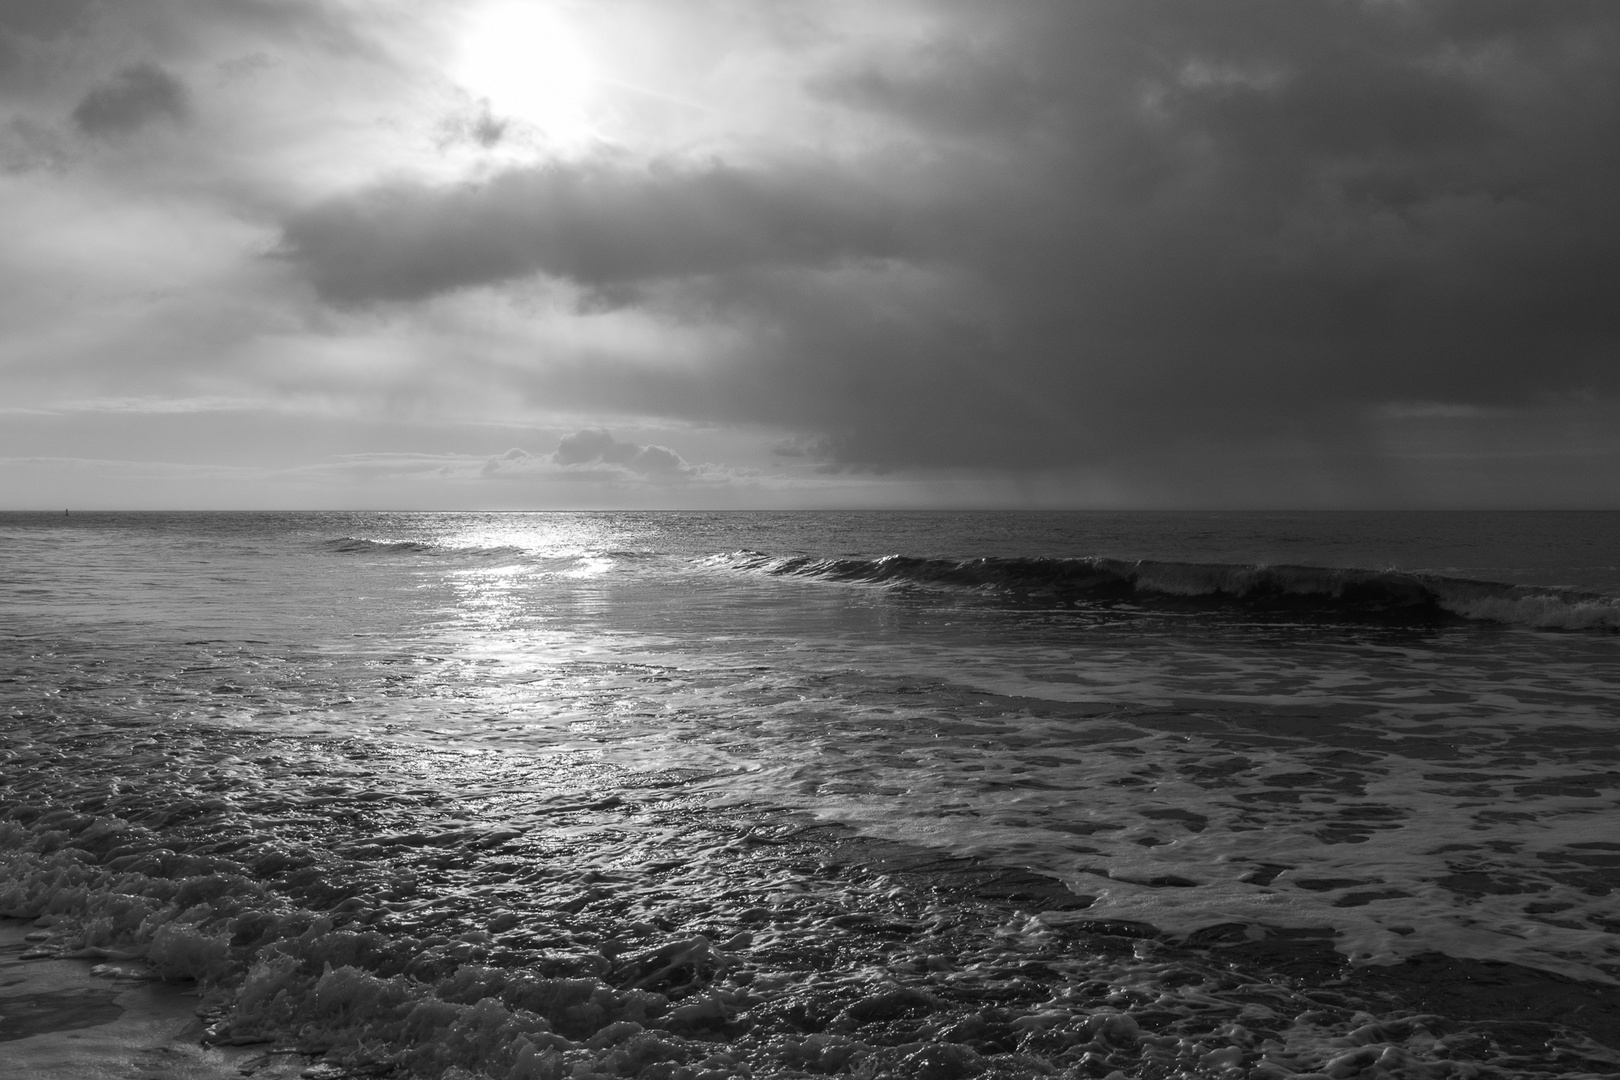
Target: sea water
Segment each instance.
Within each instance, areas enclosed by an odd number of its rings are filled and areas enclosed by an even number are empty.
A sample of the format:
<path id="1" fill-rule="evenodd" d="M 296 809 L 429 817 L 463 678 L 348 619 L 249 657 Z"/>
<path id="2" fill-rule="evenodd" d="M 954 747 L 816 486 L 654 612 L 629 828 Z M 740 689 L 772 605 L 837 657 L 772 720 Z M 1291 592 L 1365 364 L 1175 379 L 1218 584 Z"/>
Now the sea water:
<path id="1" fill-rule="evenodd" d="M 1620 975 L 1620 514 L 264 514 L 0 514 L 0 914 L 36 919 L 53 934 L 41 954 L 94 956 L 200 981 L 216 1009 L 210 1037 L 321 1053 L 336 1065 L 489 1077 L 865 1075 L 1605 1075 L 1620 1065 L 1596 1013 L 1528 1017 L 1519 1004 L 1449 1016 L 1424 995 L 1423 982 L 1504 973 L 1546 993 L 1607 994 Z"/>

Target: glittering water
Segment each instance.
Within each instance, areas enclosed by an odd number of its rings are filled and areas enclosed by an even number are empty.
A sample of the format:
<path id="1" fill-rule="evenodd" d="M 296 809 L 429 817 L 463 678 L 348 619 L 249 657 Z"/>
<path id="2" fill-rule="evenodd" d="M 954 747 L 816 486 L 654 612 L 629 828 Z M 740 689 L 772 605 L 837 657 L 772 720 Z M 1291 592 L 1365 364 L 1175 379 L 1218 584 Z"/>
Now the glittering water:
<path id="1" fill-rule="evenodd" d="M 1608 985 L 1620 976 L 1620 605 L 1620 515 L 114 514 L 0 516 L 0 681 L 9 862 L 0 908 L 59 926 L 55 948 L 132 956 L 216 988 L 220 1038 L 270 1038 L 431 1075 L 465 1066 L 494 1076 L 736 1074 L 1029 1074 L 1043 1067 L 1148 1075 L 1445 1074 L 1448 1068 L 1595 1076 L 1614 1064 L 1577 1024 L 1528 1047 L 1344 989 L 1329 1001 L 1266 943 L 1317 942 L 1358 979 L 1438 960 L 1508 962 L 1538 978 Z M 420 1010 L 428 997 L 445 1005 L 436 1028 Z"/>

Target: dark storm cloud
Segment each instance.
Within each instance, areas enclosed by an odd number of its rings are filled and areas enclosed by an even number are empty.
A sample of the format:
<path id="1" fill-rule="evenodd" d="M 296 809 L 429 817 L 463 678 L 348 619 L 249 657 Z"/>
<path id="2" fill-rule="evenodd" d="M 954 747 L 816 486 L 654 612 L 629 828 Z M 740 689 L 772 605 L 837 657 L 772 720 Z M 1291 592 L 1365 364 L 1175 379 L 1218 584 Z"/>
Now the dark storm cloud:
<path id="1" fill-rule="evenodd" d="M 817 167 L 646 166 L 619 159 L 510 171 L 478 186 L 382 188 L 312 207 L 285 222 L 285 253 L 330 301 L 403 300 L 540 273 L 748 331 L 746 355 L 712 370 L 618 375 L 608 366 L 536 375 L 577 400 L 699 418 L 790 425 L 845 464 L 1066 464 L 1190 446 L 1272 448 L 1353 460 L 1360 416 L 1390 400 L 1516 407 L 1555 395 L 1615 393 L 1620 354 L 1620 7 L 1609 3 L 1196 1 L 1101 0 L 1088 3 L 938 3 L 939 32 L 926 42 L 844 55 L 806 84 L 821 101 L 887 126 L 879 145 Z"/>
<path id="2" fill-rule="evenodd" d="M 417 299 L 440 292 L 543 272 L 603 291 L 658 279 L 722 273 L 760 264 L 819 264 L 884 250 L 886 232 L 880 211 L 848 195 L 849 178 L 810 174 L 781 176 L 722 166 L 641 165 L 603 160 L 508 170 L 488 181 L 440 189 L 405 184 L 382 188 L 309 208 L 285 223 L 283 254 L 303 267 L 323 296 L 339 303 Z"/>
<path id="3" fill-rule="evenodd" d="M 93 88 L 79 103 L 72 113 L 73 122 L 85 133 L 100 136 L 130 132 L 162 119 L 183 120 L 188 113 L 188 96 L 185 86 L 177 79 L 156 65 L 144 63 L 127 68 L 109 81 Z"/>
<path id="4" fill-rule="evenodd" d="M 15 35 L 47 40 L 54 39 L 81 26 L 86 12 L 94 5 L 94 0 L 6 0 L 0 7 L 0 39 Z"/>

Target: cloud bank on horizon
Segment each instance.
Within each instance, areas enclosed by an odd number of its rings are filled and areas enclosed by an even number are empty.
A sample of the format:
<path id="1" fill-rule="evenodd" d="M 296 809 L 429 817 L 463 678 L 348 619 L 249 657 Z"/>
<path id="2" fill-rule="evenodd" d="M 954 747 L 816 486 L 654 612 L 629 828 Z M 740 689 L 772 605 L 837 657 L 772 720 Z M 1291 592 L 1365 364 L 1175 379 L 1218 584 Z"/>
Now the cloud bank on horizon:
<path id="1" fill-rule="evenodd" d="M 1605 0 L 1228 0 L 923 0 L 736 3 L 732 0 L 498 0 L 391 5 L 343 0 L 11 0 L 0 8 L 0 200 L 12 233 L 0 251 L 0 502 L 10 505 L 599 505 L 1620 506 L 1620 9 Z"/>

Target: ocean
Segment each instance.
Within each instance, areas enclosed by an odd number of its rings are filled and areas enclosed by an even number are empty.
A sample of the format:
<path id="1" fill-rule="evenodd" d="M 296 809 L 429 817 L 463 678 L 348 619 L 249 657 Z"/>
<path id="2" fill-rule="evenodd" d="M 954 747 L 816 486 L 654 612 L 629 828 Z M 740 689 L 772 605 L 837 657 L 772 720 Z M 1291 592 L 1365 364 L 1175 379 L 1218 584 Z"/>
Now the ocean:
<path id="1" fill-rule="evenodd" d="M 83 957 L 133 977 L 196 980 L 210 1043 L 320 1063 L 325 1075 L 523 1078 L 918 1077 L 1598 1077 L 1620 1071 L 1620 513 L 604 513 L 104 513 L 0 514 L 0 914 L 38 926 L 23 958 Z"/>

